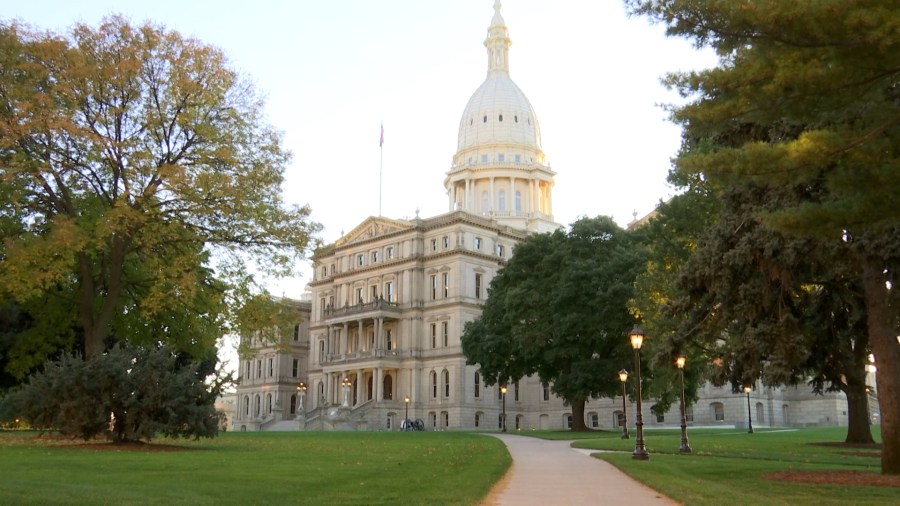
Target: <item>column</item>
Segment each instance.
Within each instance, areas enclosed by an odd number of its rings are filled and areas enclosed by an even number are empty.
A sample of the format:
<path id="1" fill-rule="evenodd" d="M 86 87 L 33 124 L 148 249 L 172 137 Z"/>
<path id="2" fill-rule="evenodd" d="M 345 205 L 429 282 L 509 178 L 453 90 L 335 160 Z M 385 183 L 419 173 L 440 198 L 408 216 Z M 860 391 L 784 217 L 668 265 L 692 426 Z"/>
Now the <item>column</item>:
<path id="1" fill-rule="evenodd" d="M 343 330 L 341 334 L 338 353 L 341 354 L 347 354 L 347 349 L 349 338 L 349 327 L 347 321 L 343 325 Z"/>
<path id="2" fill-rule="evenodd" d="M 358 322 L 358 328 L 356 344 L 356 351 L 358 352 L 362 347 L 362 343 L 365 342 L 366 338 L 364 335 L 364 330 L 363 321 L 361 318 Z"/>
<path id="3" fill-rule="evenodd" d="M 382 397 L 382 380 L 381 382 L 382 369 L 379 367 L 375 367 L 373 370 L 373 391 L 374 398 L 376 402 L 381 401 Z"/>
<path id="4" fill-rule="evenodd" d="M 490 191 L 489 193 L 490 197 L 489 212 L 496 209 L 496 204 L 494 188 L 494 179 L 492 176 L 489 181 L 489 185 Z"/>
<path id="5" fill-rule="evenodd" d="M 362 370 L 357 368 L 356 373 L 356 380 L 355 385 L 356 401 L 353 405 L 358 405 L 362 403 L 363 399 L 364 386 L 362 374 Z M 352 395 L 351 398 L 352 401 Z"/>

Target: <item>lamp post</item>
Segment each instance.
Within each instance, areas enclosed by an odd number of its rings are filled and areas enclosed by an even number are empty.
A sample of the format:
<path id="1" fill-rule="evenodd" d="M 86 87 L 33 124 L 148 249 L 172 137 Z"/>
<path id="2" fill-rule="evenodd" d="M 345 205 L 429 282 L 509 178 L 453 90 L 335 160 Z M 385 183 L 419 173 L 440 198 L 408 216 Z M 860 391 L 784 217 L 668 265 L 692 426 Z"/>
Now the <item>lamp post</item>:
<path id="1" fill-rule="evenodd" d="M 622 409 L 623 416 L 622 421 L 623 429 L 623 433 L 620 439 L 630 439 L 627 426 L 626 398 L 626 384 L 628 377 L 628 373 L 625 369 L 621 369 L 618 374 L 619 378 L 622 383 L 622 399 L 623 411 Z"/>
<path id="2" fill-rule="evenodd" d="M 407 421 L 409 420 L 408 413 L 410 400 L 411 400 L 409 396 L 408 395 L 404 397 L 405 407 L 405 420 Z"/>
<path id="3" fill-rule="evenodd" d="M 299 405 L 297 411 L 300 412 L 305 413 L 305 394 L 307 390 L 307 386 L 304 382 L 300 382 L 297 387 L 297 390 L 299 394 Z"/>
<path id="4" fill-rule="evenodd" d="M 748 414 L 748 433 L 754 433 L 752 425 L 752 419 L 750 399 L 750 393 L 752 389 L 750 385 L 745 385 L 743 389 L 746 394 L 747 398 Z"/>
<path id="5" fill-rule="evenodd" d="M 502 413 L 501 417 L 502 425 L 502 432 L 507 432 L 506 418 L 505 399 L 507 391 L 507 385 L 502 385 L 500 389 L 502 396 Z"/>
<path id="6" fill-rule="evenodd" d="M 636 438 L 635 449 L 632 455 L 632 459 L 643 460 L 649 460 L 649 454 L 645 447 L 643 436 L 642 405 L 641 371 L 640 368 L 640 350 L 645 334 L 639 327 L 635 326 L 629 334 L 630 341 L 634 351 L 637 388 L 637 404 L 636 427 Z"/>
<path id="7" fill-rule="evenodd" d="M 686 357 L 683 355 L 679 355 L 676 359 L 676 365 L 679 369 L 680 377 L 681 396 L 680 399 L 681 425 L 681 445 L 679 449 L 679 453 L 692 453 L 692 449 L 689 445 L 687 434 L 685 397 L 684 388 L 684 377 L 683 370 L 686 363 Z"/>

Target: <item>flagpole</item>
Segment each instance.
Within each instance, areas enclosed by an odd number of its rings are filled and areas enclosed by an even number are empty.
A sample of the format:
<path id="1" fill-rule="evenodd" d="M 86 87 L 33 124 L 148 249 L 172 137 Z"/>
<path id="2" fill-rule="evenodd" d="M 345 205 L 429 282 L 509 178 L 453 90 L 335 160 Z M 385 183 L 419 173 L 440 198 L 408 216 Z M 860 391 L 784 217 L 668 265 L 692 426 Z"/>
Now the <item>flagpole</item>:
<path id="1" fill-rule="evenodd" d="M 379 205 L 378 216 L 380 217 L 382 214 L 382 182 L 383 160 L 383 148 L 384 134 L 383 121 L 381 127 L 381 133 L 379 146 L 380 148 L 380 154 L 379 177 Z"/>

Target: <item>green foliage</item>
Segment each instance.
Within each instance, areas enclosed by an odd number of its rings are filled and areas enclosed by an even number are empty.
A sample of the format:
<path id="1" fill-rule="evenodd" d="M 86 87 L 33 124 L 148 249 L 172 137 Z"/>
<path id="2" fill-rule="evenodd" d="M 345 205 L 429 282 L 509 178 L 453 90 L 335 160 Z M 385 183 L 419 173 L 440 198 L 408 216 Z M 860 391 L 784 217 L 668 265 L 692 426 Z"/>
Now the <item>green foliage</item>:
<path id="1" fill-rule="evenodd" d="M 21 505 L 38 504 L 162 504 L 211 505 L 234 504 L 373 505 L 477 505 L 512 463 L 504 444 L 496 438 L 457 432 L 304 432 L 228 432 L 212 440 L 186 441 L 160 440 L 135 451 L 99 451 L 95 447 L 73 448 L 66 442 L 37 438 L 19 432 L 0 431 L 0 476 L 4 476 L 0 494 L 0 503 Z M 182 451 L 150 451 L 159 443 L 177 444 Z"/>
<path id="2" fill-rule="evenodd" d="M 20 377 L 58 349 L 75 346 L 91 358 L 115 342 L 151 343 L 161 339 L 194 356 L 205 355 L 234 324 L 242 296 L 257 290 L 249 271 L 283 276 L 303 257 L 318 226 L 309 220 L 309 208 L 287 207 L 282 200 L 283 173 L 291 155 L 281 147 L 281 135 L 263 121 L 263 104 L 248 80 L 231 68 L 221 51 L 151 23 L 136 26 L 115 15 L 93 28 L 79 23 L 66 36 L 34 31 L 15 23 L 0 23 L 0 256 L 0 297 L 11 300 L 33 317 L 32 333 L 18 336 L 8 369 Z"/>
<path id="3" fill-rule="evenodd" d="M 585 399 L 603 396 L 616 396 L 621 386 L 615 372 L 632 362 L 632 352 L 626 336 L 635 321 L 626 308 L 632 294 L 632 284 L 642 262 L 641 250 L 630 234 L 620 228 L 607 216 L 576 221 L 568 233 L 562 231 L 532 236 L 517 245 L 513 257 L 491 282 L 489 295 L 480 318 L 466 325 L 462 338 L 463 351 L 469 364 L 478 364 L 487 384 L 503 383 L 536 373 L 573 407 L 574 429 L 583 429 L 583 411 Z"/>
<path id="4" fill-rule="evenodd" d="M 88 440 L 103 434 L 114 442 L 148 440 L 159 435 L 173 437 L 215 437 L 222 414 L 215 411 L 214 403 L 228 378 L 214 377 L 210 384 L 206 384 L 207 374 L 201 372 L 201 365 L 194 362 L 186 363 L 167 347 L 152 348 L 118 345 L 87 361 L 76 355 L 64 354 L 59 360 L 48 362 L 42 372 L 32 375 L 28 382 L 7 395 L 0 405 L 0 414 L 4 420 L 24 419 L 33 427 L 45 430 L 56 430 L 63 434 Z"/>

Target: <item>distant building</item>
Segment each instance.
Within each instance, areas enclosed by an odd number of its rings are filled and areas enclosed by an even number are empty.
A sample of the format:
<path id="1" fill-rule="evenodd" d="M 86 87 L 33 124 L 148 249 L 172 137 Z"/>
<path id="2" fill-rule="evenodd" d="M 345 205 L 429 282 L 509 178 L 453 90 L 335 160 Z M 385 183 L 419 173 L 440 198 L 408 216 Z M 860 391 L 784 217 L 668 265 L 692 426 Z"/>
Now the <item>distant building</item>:
<path id="1" fill-rule="evenodd" d="M 320 249 L 315 255 L 310 302 L 287 301 L 297 308 L 295 335 L 281 337 L 276 344 L 254 337 L 245 338 L 250 354 L 242 358 L 234 430 L 399 430 L 402 418 L 421 419 L 427 429 L 498 429 L 505 404 L 508 430 L 559 429 L 571 426 L 571 409 L 534 376 L 508 386 L 505 403 L 497 385 L 486 386 L 477 366 L 466 365 L 459 341 L 465 324 L 479 317 L 491 280 L 508 261 L 516 244 L 531 234 L 559 229 L 552 215 L 553 175 L 542 150 L 539 122 L 530 102 L 509 76 L 509 36 L 497 1 L 486 39 L 488 70 L 484 83 L 473 94 L 460 118 L 457 151 L 444 181 L 450 203 L 446 215 L 408 220 L 370 217 L 334 243 Z M 815 398 L 799 389 L 759 389 L 750 394 L 754 425 L 846 425 L 846 401 L 833 393 Z M 702 389 L 700 401 L 688 409 L 687 418 L 692 425 L 743 425 L 747 417 L 747 397 L 709 386 Z M 623 417 L 621 398 L 590 400 L 584 409 L 587 427 L 617 429 Z M 645 402 L 645 427 L 679 425 L 679 406 L 662 417 L 653 416 Z M 629 422 L 634 422 L 634 404 L 627 405 Z M 301 381 L 307 390 L 297 390 Z"/>

